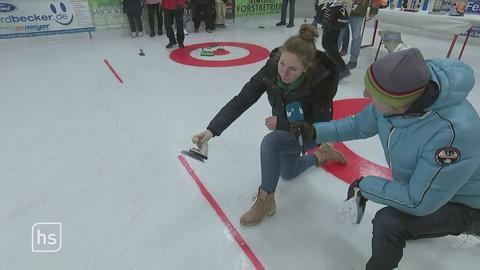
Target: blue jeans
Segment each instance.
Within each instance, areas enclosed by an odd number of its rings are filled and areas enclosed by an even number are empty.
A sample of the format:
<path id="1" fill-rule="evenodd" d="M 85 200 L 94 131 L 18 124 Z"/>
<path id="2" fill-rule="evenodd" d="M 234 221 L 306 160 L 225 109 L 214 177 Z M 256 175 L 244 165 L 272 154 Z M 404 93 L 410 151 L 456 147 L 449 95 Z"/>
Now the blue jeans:
<path id="1" fill-rule="evenodd" d="M 289 24 L 293 24 L 294 23 L 295 5 L 295 0 L 283 0 L 282 4 L 281 17 L 281 22 L 286 22 L 286 18 L 287 6 L 288 2 L 290 2 L 289 19 Z"/>
<path id="2" fill-rule="evenodd" d="M 433 213 L 426 216 L 414 216 L 400 211 L 392 207 L 388 206 L 382 209 L 377 212 L 373 221 L 372 255 L 366 266 L 366 270 L 389 270 L 397 267 L 403 255 L 403 250 L 408 240 L 412 240 L 439 237 L 450 235 L 458 235 L 467 231 L 475 231 L 477 225 L 480 220 L 480 209 L 474 209 L 460 204 L 448 203 Z"/>
<path id="3" fill-rule="evenodd" d="M 294 178 L 309 168 L 315 165 L 317 161 L 315 156 L 311 154 L 300 156 L 301 150 L 295 137 L 290 132 L 281 130 L 274 130 L 264 137 L 261 143 L 260 156 L 261 154 L 261 172 L 262 182 L 260 187 L 265 191 L 271 193 L 275 191 L 280 175 L 284 180 L 289 180 Z M 313 141 L 311 142 L 305 142 L 305 150 L 313 149 L 316 145 Z"/>
<path id="4" fill-rule="evenodd" d="M 357 62 L 360 52 L 361 42 L 362 37 L 361 36 L 362 24 L 364 20 L 364 17 L 356 16 L 350 16 L 349 21 L 352 37 L 350 53 L 350 62 Z"/>
<path id="5" fill-rule="evenodd" d="M 350 62 L 357 62 L 360 53 L 361 41 L 361 36 L 362 24 L 365 17 L 351 15 L 349 18 L 349 26 L 345 27 L 340 30 L 339 39 L 339 43 L 338 48 L 347 48 L 345 42 L 346 40 L 345 35 L 350 35 L 351 31 L 352 37 L 350 52 Z M 350 32 L 349 30 L 350 27 Z"/>

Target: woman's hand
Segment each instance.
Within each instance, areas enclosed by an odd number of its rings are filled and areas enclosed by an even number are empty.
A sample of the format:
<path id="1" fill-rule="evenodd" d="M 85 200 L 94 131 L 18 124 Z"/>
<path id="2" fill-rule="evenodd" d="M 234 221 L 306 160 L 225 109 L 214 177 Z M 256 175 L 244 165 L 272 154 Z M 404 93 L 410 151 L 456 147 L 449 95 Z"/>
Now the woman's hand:
<path id="1" fill-rule="evenodd" d="M 265 123 L 266 127 L 270 130 L 275 130 L 277 125 L 277 117 L 275 116 L 271 116 L 265 119 Z"/>
<path id="2" fill-rule="evenodd" d="M 213 137 L 213 133 L 209 130 L 207 129 L 203 131 L 202 132 L 197 134 L 192 137 L 192 142 L 199 146 L 205 143 Z"/>

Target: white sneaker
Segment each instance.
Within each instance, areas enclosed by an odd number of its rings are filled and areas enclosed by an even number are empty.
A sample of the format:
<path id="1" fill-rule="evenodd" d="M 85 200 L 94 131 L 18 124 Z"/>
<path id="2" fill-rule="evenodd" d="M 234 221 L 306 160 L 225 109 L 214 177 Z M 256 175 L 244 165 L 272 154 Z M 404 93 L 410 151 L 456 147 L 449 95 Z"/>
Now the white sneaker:
<path id="1" fill-rule="evenodd" d="M 137 36 L 140 37 L 142 37 L 143 36 L 143 32 L 137 32 Z"/>
<path id="2" fill-rule="evenodd" d="M 136 33 L 134 32 L 132 32 L 131 35 L 132 38 L 135 38 L 136 37 Z"/>

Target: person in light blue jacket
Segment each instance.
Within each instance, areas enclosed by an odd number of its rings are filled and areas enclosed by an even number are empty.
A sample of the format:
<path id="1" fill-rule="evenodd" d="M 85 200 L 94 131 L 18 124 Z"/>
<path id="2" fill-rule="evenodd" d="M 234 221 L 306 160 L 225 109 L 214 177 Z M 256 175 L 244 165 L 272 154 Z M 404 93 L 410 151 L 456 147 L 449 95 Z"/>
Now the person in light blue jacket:
<path id="1" fill-rule="evenodd" d="M 292 132 L 299 128 L 303 128 L 305 140 L 312 136 L 319 143 L 335 141 L 345 141 L 368 138 L 378 134 L 383 147 L 385 156 L 393 175 L 392 181 L 376 176 L 366 176 L 353 182 L 349 189 L 348 198 L 352 196 L 354 187 L 359 188 L 364 207 L 367 199 L 387 206 L 376 213 L 373 223 L 372 255 L 366 266 L 367 270 L 386 270 L 396 268 L 401 260 L 406 241 L 410 240 L 468 233 L 480 234 L 480 145 L 478 137 L 480 133 L 480 119 L 477 112 L 466 98 L 474 85 L 474 76 L 472 68 L 459 60 L 439 59 L 425 60 L 418 49 L 413 48 L 390 54 L 372 64 L 364 76 L 365 85 L 364 96 L 371 99 L 372 103 L 357 114 L 340 120 L 314 124 L 302 123 L 292 125 Z"/>

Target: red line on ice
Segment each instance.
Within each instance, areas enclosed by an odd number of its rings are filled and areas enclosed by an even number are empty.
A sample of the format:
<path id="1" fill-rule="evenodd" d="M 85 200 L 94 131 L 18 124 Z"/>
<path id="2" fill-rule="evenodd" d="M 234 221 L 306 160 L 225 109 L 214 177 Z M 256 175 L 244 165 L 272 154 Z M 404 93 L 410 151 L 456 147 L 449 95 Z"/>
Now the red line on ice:
<path id="1" fill-rule="evenodd" d="M 104 59 L 105 64 L 106 64 L 111 71 L 120 83 L 123 83 L 123 81 L 118 74 L 111 65 L 107 59 Z"/>
<path id="2" fill-rule="evenodd" d="M 257 270 L 266 270 L 262 264 L 240 234 L 235 228 L 230 221 L 216 201 L 193 170 L 190 165 L 182 155 L 179 155 L 178 158 L 197 185 L 205 198 L 206 199 L 222 221 L 226 226 L 237 243 L 247 256 Z"/>

